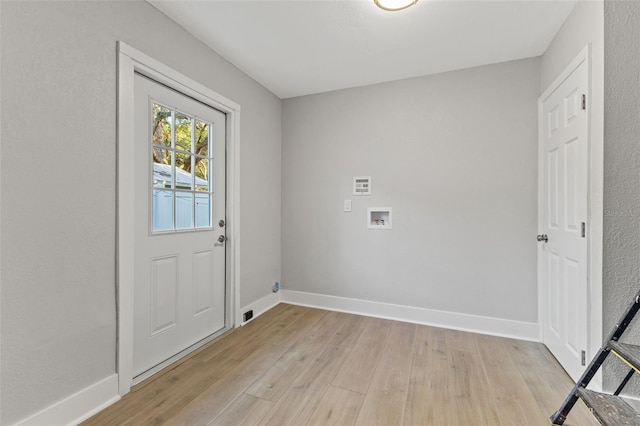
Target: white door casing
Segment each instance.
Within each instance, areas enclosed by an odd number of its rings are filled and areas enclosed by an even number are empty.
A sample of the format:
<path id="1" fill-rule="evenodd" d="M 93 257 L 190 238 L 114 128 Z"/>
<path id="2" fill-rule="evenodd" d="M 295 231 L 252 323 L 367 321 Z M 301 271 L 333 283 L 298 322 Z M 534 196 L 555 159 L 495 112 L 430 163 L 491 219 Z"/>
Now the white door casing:
<path id="1" fill-rule="evenodd" d="M 134 246 L 135 224 L 134 206 L 136 198 L 134 188 L 136 166 L 135 161 L 134 79 L 135 73 L 139 73 L 219 110 L 226 114 L 226 148 L 227 182 L 226 189 L 227 211 L 226 235 L 228 239 L 226 245 L 226 301 L 225 328 L 241 325 L 239 288 L 240 276 L 240 210 L 238 205 L 240 165 L 240 106 L 232 101 L 122 42 L 118 42 L 118 98 L 117 125 L 118 161 L 117 174 L 118 178 L 117 211 L 117 316 L 118 320 L 117 347 L 117 366 L 119 394 L 123 395 L 130 391 L 134 375 L 133 359 L 134 325 Z"/>
<path id="2" fill-rule="evenodd" d="M 548 242 L 538 241 L 538 277 L 542 340 L 573 379 L 577 380 L 584 371 L 589 329 L 588 246 L 587 230 L 588 224 L 589 117 L 586 99 L 589 87 L 589 70 L 588 55 L 581 54 L 562 75 L 539 99 L 539 174 L 540 178 L 539 197 L 539 235 L 547 236 Z"/>
<path id="3" fill-rule="evenodd" d="M 225 242 L 217 241 L 218 236 L 225 237 L 226 208 L 225 203 L 225 114 L 136 73 L 135 80 L 135 232 L 134 346 L 134 376 L 143 378 L 156 367 L 225 327 Z M 154 115 L 159 123 L 164 123 L 166 132 L 154 131 Z M 178 131 L 174 131 L 179 116 L 181 120 L 182 137 L 178 143 Z"/>

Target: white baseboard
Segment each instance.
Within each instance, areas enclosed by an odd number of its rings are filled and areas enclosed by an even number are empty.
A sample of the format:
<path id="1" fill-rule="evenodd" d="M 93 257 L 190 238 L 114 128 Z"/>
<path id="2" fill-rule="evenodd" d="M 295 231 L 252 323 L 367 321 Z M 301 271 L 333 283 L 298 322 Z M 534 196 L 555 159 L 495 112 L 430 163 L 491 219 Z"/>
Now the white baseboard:
<path id="1" fill-rule="evenodd" d="M 280 303 L 281 301 L 281 291 L 274 293 L 272 293 L 242 308 L 241 309 L 241 318 L 243 318 L 244 313 L 249 310 L 253 310 L 254 314 L 253 319 L 248 321 L 240 323 L 242 325 L 246 324 Z"/>
<path id="2" fill-rule="evenodd" d="M 626 402 L 637 411 L 640 412 L 640 398 L 635 396 L 623 395 L 621 395 L 622 399 Z"/>
<path id="3" fill-rule="evenodd" d="M 16 426 L 26 426 L 47 425 L 49 426 L 76 425 L 92 416 L 120 399 L 118 392 L 118 375 L 114 374 L 50 406 L 27 418 L 17 423 Z"/>
<path id="4" fill-rule="evenodd" d="M 484 334 L 518 339 L 539 342 L 539 327 L 538 323 L 533 323 L 487 317 L 413 307 L 377 302 L 287 290 L 281 290 L 282 296 L 282 302 L 298 305 L 388 319 Z"/>

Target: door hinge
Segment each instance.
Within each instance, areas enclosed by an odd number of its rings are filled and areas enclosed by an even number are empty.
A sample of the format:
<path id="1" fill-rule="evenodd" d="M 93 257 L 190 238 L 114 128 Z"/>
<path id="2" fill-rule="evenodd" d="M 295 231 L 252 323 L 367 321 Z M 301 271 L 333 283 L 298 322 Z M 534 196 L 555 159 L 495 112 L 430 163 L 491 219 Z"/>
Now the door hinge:
<path id="1" fill-rule="evenodd" d="M 584 238 L 586 237 L 586 224 L 585 222 L 581 222 L 581 237 Z"/>
<path id="2" fill-rule="evenodd" d="M 581 352 L 581 365 L 584 366 L 586 365 L 586 353 L 583 349 Z"/>
<path id="3" fill-rule="evenodd" d="M 586 94 L 582 94 L 582 98 L 581 105 L 582 110 L 586 110 Z"/>

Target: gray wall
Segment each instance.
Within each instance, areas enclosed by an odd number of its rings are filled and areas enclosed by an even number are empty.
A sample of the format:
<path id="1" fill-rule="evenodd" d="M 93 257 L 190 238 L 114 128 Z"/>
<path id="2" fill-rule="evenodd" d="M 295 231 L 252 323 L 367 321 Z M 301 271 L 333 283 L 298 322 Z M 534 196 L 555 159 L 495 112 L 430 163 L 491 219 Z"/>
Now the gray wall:
<path id="1" fill-rule="evenodd" d="M 592 59 L 600 63 L 595 65 L 593 72 L 602 67 L 603 47 L 603 14 L 604 8 L 602 0 L 591 0 L 587 1 L 581 0 L 576 3 L 574 9 L 552 41 L 542 57 L 541 68 L 541 79 L 542 91 L 546 90 L 555 79 L 588 43 L 592 43 Z"/>
<path id="2" fill-rule="evenodd" d="M 603 205 L 603 171 L 604 79 L 604 6 L 602 0 L 591 0 L 589 1 L 579 1 L 542 57 L 541 64 L 542 83 L 541 92 L 545 91 L 587 44 L 591 44 L 590 71 L 590 97 L 589 101 L 590 123 L 590 186 L 589 230 L 591 262 L 589 266 L 589 291 L 591 302 L 590 308 L 595 317 L 600 317 L 602 310 L 602 249 Z M 591 324 L 588 346 L 590 356 L 596 353 L 602 342 L 602 320 Z"/>
<path id="3" fill-rule="evenodd" d="M 424 77 L 285 100 L 283 104 L 282 205 L 283 289 L 300 291 L 529 322 L 537 322 L 536 252 L 537 180 L 537 100 L 540 84 L 540 60 L 535 58 Z M 365 218 L 367 207 L 393 206 L 393 231 L 367 230 Z M 372 175 L 374 195 L 361 197 L 351 195 L 352 176 Z M 353 199 L 353 213 L 342 212 L 344 199 Z"/>
<path id="4" fill-rule="evenodd" d="M 271 281 L 280 278 L 280 184 L 281 101 L 145 2 L 1 2 L 1 72 L 2 112 L 1 120 L 2 262 L 1 316 L 2 358 L 2 424 L 13 423 L 114 373 L 116 352 L 115 262 L 116 188 L 116 41 L 120 39 L 242 105 L 241 137 L 242 305 L 248 304 L 270 293 Z"/>
<path id="5" fill-rule="evenodd" d="M 630 303 L 632 297 L 640 288 L 640 82 L 639 78 L 640 60 L 640 2 L 630 1 L 606 1 L 604 11 L 605 33 L 605 108 L 604 125 L 605 145 L 604 206 L 606 214 L 604 220 L 604 256 L 603 263 L 604 285 L 603 303 L 604 315 L 604 330 L 607 334 L 613 327 L 626 306 Z M 626 370 L 612 363 L 605 371 L 605 385 L 609 390 L 615 387 Z M 639 321 L 634 321 L 634 331 L 625 337 L 636 344 L 640 343 Z"/>

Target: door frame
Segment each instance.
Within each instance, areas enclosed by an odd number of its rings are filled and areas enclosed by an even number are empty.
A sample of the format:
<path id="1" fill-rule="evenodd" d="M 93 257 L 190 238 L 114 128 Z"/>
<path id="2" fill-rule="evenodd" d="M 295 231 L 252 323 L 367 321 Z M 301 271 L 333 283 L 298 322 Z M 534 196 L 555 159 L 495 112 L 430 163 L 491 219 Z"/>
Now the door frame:
<path id="1" fill-rule="evenodd" d="M 594 79 L 591 43 L 588 43 L 541 95 L 538 100 L 538 230 L 542 229 L 542 222 L 544 201 L 542 197 L 542 187 L 544 178 L 540 172 L 540 163 L 543 157 L 543 130 L 542 109 L 543 101 L 549 97 L 581 64 L 586 62 L 588 75 L 587 100 L 587 162 L 587 284 L 587 324 L 585 324 L 587 337 L 586 358 L 587 364 L 601 348 L 603 336 L 602 297 L 603 204 L 603 140 L 599 134 L 594 134 L 593 120 L 600 118 L 602 99 L 594 100 Z M 542 343 L 544 326 L 546 319 L 545 299 L 547 288 L 541 283 L 542 267 L 540 249 L 538 245 L 537 254 L 539 335 Z M 597 375 L 592 382 L 596 387 L 601 387 L 601 377 Z M 594 106 L 598 106 L 598 112 L 594 112 Z"/>
<path id="2" fill-rule="evenodd" d="M 239 205 L 240 195 L 239 179 L 240 175 L 240 105 L 234 102 L 139 51 L 120 40 L 117 45 L 117 70 L 117 209 L 116 276 L 117 298 L 117 369 L 119 394 L 124 395 L 130 391 L 133 382 L 134 268 L 134 186 L 130 184 L 134 179 L 135 166 L 134 157 L 134 73 L 140 73 L 156 81 L 226 113 L 227 188 L 226 233 L 228 240 L 226 244 L 226 279 L 225 330 L 240 325 L 240 213 Z"/>

